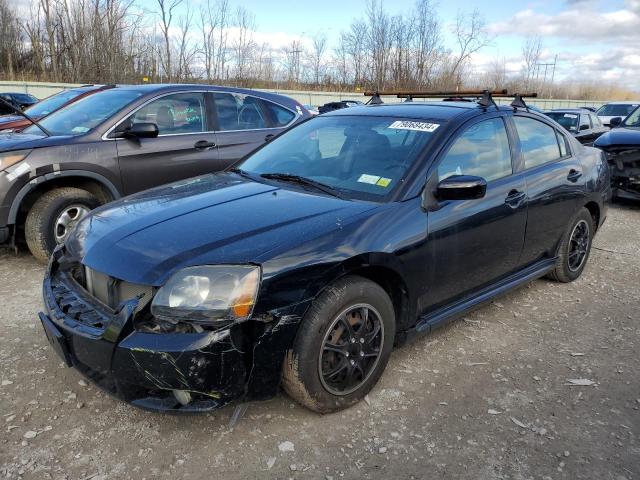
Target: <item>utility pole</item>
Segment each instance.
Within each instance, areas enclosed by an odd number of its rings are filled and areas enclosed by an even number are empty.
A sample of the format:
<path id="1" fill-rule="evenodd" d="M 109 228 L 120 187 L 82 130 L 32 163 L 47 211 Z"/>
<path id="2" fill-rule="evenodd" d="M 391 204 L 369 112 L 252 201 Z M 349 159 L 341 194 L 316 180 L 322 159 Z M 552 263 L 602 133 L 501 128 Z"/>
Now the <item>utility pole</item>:
<path id="1" fill-rule="evenodd" d="M 550 80 L 551 84 L 553 84 L 555 73 L 557 61 L 557 54 L 555 54 L 553 62 L 545 63 L 536 63 L 536 83 L 538 83 L 540 72 L 540 67 L 544 67 L 543 84 L 543 88 L 546 89 L 547 87 L 547 76 L 549 68 L 551 67 L 551 71 Z"/>

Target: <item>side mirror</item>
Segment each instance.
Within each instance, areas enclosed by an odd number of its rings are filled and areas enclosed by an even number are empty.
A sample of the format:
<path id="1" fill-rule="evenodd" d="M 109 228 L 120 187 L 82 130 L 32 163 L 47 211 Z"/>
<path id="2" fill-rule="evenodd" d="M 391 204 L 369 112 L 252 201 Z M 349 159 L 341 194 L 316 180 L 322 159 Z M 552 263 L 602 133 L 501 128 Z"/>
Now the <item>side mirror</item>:
<path id="1" fill-rule="evenodd" d="M 139 123 L 134 123 L 129 127 L 120 131 L 116 132 L 116 138 L 156 138 L 159 133 L 158 127 L 155 123 L 147 122 L 143 122 Z"/>
<path id="2" fill-rule="evenodd" d="M 440 200 L 467 200 L 483 198 L 486 193 L 487 182 L 484 178 L 476 176 L 458 175 L 454 175 L 444 179 L 438 183 L 436 191 L 436 197 Z"/>
<path id="3" fill-rule="evenodd" d="M 590 128 L 589 125 L 583 124 L 581 126 L 580 124 L 579 130 L 581 131 L 588 130 Z"/>
<path id="4" fill-rule="evenodd" d="M 610 119 L 610 126 L 611 128 L 615 128 L 619 127 L 622 123 L 623 120 L 622 117 L 614 117 Z"/>

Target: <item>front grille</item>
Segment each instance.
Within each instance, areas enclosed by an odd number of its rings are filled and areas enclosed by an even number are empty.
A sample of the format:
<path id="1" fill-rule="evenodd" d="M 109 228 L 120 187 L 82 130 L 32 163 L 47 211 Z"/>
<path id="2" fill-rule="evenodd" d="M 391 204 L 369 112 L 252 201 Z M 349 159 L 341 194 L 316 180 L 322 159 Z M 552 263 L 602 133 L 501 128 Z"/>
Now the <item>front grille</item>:
<path id="1" fill-rule="evenodd" d="M 79 279 L 81 284 L 91 296 L 110 308 L 115 309 L 119 306 L 121 302 L 127 301 L 140 296 L 139 304 L 134 312 L 137 313 L 147 306 L 151 300 L 153 295 L 153 289 L 151 286 L 141 285 L 123 281 L 94 270 L 88 267 L 84 267 L 84 279 Z"/>

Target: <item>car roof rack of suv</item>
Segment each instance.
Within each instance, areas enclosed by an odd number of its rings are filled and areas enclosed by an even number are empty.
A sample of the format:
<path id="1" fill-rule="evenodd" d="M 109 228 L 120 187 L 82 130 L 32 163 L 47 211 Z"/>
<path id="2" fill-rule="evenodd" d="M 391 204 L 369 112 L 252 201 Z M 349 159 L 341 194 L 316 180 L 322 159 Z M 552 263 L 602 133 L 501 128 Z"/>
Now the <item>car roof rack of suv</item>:
<path id="1" fill-rule="evenodd" d="M 529 113 L 529 108 L 525 102 L 524 98 L 537 98 L 537 93 L 522 94 L 516 93 L 513 95 L 514 99 L 510 105 L 516 110 L 519 108 L 524 108 Z"/>
<path id="2" fill-rule="evenodd" d="M 510 94 L 507 89 L 490 90 L 486 89 L 484 90 L 433 91 L 367 91 L 363 92 L 364 96 L 371 96 L 366 105 L 374 104 L 373 105 L 384 103 L 381 96 L 394 96 L 405 99 L 405 102 L 410 102 L 417 98 L 441 98 L 445 101 L 476 101 L 482 108 L 486 108 L 492 105 L 498 107 L 493 98 L 515 98 L 511 104 L 514 109 L 520 108 L 529 109 L 523 99 L 526 98 L 536 98 L 538 93 L 525 93 L 521 94 L 517 93 Z"/>

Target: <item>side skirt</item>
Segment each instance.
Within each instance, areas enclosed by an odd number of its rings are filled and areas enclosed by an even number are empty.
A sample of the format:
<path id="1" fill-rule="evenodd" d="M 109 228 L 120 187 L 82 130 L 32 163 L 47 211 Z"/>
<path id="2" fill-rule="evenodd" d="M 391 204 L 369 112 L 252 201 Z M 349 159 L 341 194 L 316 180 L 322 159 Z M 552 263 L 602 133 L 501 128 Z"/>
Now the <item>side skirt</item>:
<path id="1" fill-rule="evenodd" d="M 415 332 L 424 333 L 430 331 L 491 300 L 496 297 L 506 293 L 531 281 L 543 276 L 552 270 L 556 266 L 557 257 L 546 259 L 539 261 L 522 270 L 503 279 L 498 282 L 483 289 L 469 297 L 461 299 L 454 303 L 440 308 L 434 311 L 421 316 L 414 328 Z"/>

